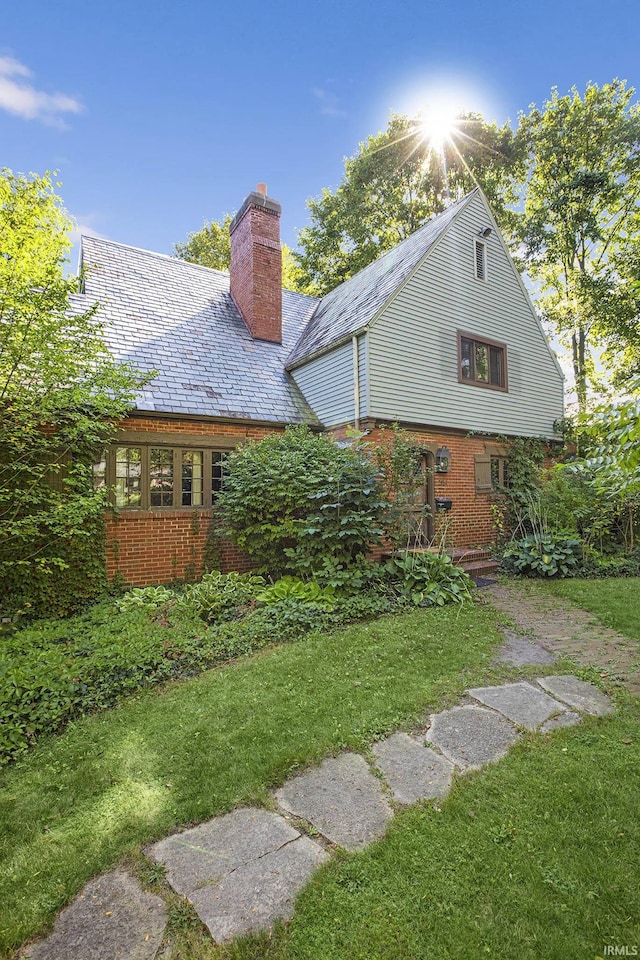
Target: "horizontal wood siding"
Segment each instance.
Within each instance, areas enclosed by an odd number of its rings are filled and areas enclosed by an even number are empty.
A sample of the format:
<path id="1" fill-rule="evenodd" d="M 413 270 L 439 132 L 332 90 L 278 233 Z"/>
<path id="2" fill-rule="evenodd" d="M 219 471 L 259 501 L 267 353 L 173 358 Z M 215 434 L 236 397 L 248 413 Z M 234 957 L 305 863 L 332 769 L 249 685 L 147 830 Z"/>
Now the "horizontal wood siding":
<path id="1" fill-rule="evenodd" d="M 368 377 L 367 335 L 365 334 L 358 337 L 358 366 L 359 386 L 360 408 L 360 417 L 365 419 L 369 414 L 369 400 Z"/>
<path id="2" fill-rule="evenodd" d="M 495 228 L 486 242 L 486 282 L 474 278 L 474 236 L 492 222 L 481 197 L 477 194 L 460 214 L 444 238 L 370 329 L 369 372 L 370 417 L 501 434 L 552 437 L 554 421 L 563 415 L 563 379 Z M 508 393 L 458 382 L 458 329 L 480 339 L 485 338 L 507 344 Z"/>
<path id="3" fill-rule="evenodd" d="M 325 427 L 354 421 L 354 390 L 353 347 L 350 341 L 341 346 L 292 371 L 293 378 L 303 394 L 307 402 Z"/>

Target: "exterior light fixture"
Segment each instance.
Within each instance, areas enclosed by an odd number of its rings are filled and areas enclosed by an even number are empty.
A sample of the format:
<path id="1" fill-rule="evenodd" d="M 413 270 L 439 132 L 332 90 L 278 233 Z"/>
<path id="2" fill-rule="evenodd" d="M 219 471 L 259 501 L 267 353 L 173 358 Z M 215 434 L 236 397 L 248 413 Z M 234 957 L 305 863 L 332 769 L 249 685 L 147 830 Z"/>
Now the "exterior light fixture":
<path id="1" fill-rule="evenodd" d="M 435 468 L 435 473 L 447 473 L 450 471 L 451 461 L 451 454 L 449 449 L 445 446 L 438 448 L 436 453 Z"/>
<path id="2" fill-rule="evenodd" d="M 490 227 L 486 227 L 478 231 L 478 235 L 485 239 L 486 239 L 490 236 L 492 232 L 492 228 Z"/>

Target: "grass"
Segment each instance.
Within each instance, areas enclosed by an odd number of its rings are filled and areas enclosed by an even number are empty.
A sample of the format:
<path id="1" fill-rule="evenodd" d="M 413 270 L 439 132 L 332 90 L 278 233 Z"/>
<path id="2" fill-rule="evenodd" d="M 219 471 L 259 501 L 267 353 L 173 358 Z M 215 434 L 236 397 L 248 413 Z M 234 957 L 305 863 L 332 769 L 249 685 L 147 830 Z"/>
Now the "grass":
<path id="1" fill-rule="evenodd" d="M 71 723 L 62 735 L 43 741 L 34 752 L 3 772 L 0 793 L 0 948 L 5 954 L 43 927 L 88 879 L 137 851 L 142 843 L 164 835 L 179 825 L 203 820 L 246 802 L 268 802 L 268 790 L 300 767 L 346 747 L 360 749 L 381 733 L 412 724 L 429 709 L 459 696 L 466 687 L 489 677 L 488 658 L 498 637 L 494 615 L 485 608 L 469 605 L 453 608 L 422 610 L 307 638 L 210 671 L 196 679 L 141 693 L 112 709 Z"/>
<path id="2" fill-rule="evenodd" d="M 547 582 L 543 587 L 554 595 L 568 599 L 592 613 L 605 625 L 635 640 L 640 640 L 640 578 L 613 578 L 589 580 L 571 579 Z"/>

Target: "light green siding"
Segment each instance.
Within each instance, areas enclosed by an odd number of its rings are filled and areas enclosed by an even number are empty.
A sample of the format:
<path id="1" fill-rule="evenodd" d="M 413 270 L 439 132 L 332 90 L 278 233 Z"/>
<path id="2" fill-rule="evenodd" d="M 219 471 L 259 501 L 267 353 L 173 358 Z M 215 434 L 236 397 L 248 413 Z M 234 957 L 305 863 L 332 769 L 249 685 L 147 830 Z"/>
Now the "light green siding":
<path id="1" fill-rule="evenodd" d="M 369 415 L 373 417 L 500 434 L 552 437 L 554 421 L 563 415 L 563 378 L 530 303 L 481 195 L 477 192 L 426 259 L 372 324 L 369 333 Z M 458 381 L 458 330 L 507 344 L 508 392 L 495 391 Z M 486 241 L 487 280 L 474 279 L 474 237 L 489 224 L 494 230 Z"/>
<path id="2" fill-rule="evenodd" d="M 352 342 L 350 341 L 292 371 L 291 375 L 314 412 L 324 426 L 328 427 L 354 421 L 354 371 Z"/>

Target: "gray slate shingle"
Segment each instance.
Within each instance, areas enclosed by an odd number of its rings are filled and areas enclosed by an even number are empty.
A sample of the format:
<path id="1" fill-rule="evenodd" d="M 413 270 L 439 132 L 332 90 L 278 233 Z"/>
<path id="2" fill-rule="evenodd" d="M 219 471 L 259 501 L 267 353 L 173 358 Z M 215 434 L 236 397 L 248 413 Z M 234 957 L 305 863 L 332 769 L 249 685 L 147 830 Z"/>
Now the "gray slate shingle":
<path id="1" fill-rule="evenodd" d="M 253 341 L 230 295 L 228 274 L 102 239 L 82 237 L 82 260 L 87 272 L 84 294 L 74 296 L 71 309 L 81 310 L 96 302 L 100 303 L 99 317 L 104 321 L 107 346 L 118 361 L 129 361 L 142 371 L 158 370 L 158 375 L 143 390 L 136 401 L 137 410 L 257 420 L 280 423 L 317 422 L 316 417 L 285 370 L 285 360 L 319 301 L 295 292 L 283 291 L 283 344 Z"/>
<path id="2" fill-rule="evenodd" d="M 332 291 L 321 300 L 287 360 L 287 366 L 292 367 L 325 350 L 330 346 L 355 334 L 366 326 L 425 256 L 476 191 L 475 190 L 450 206 L 403 241 Z"/>

